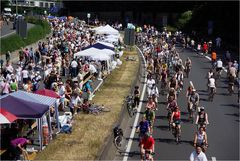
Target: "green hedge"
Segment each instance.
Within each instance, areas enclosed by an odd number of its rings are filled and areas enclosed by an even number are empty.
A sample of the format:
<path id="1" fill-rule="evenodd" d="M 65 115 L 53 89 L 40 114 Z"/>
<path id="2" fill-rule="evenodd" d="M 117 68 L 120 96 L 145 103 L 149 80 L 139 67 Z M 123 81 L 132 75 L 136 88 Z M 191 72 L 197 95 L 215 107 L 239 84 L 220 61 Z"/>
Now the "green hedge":
<path id="1" fill-rule="evenodd" d="M 32 18 L 26 18 L 27 22 L 36 24 L 35 25 L 35 26 L 31 28 L 27 31 L 27 38 L 25 39 L 21 38 L 19 35 L 15 34 L 5 38 L 1 38 L 1 43 L 0 52 L 1 54 L 5 54 L 8 51 L 12 52 L 21 48 L 36 42 L 41 39 L 42 39 L 48 34 L 52 31 L 51 30 L 50 26 L 47 21 L 45 21 L 34 18 L 30 17 Z"/>

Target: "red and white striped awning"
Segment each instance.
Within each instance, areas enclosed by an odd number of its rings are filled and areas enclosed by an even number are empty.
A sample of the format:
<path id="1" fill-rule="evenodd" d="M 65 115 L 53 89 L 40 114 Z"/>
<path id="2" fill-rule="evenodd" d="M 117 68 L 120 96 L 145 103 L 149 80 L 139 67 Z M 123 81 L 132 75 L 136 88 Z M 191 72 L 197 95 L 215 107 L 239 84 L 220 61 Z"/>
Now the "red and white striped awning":
<path id="1" fill-rule="evenodd" d="M 16 120 L 17 118 L 17 117 L 4 109 L 0 107 L 0 124 L 8 124 Z"/>

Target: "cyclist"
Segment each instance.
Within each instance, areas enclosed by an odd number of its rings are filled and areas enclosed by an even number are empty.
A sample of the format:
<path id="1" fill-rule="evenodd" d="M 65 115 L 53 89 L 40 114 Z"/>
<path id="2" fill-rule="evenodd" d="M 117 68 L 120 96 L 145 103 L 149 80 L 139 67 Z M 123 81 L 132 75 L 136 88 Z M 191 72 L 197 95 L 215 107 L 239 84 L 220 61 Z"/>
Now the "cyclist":
<path id="1" fill-rule="evenodd" d="M 196 146 L 196 148 L 191 154 L 189 160 L 192 161 L 208 161 L 206 156 L 204 152 L 202 152 L 202 150 L 201 146 Z"/>
<path id="2" fill-rule="evenodd" d="M 194 140 L 194 147 L 199 146 L 201 146 L 204 153 L 206 151 L 208 144 L 207 136 L 206 132 L 205 132 L 203 127 L 200 127 L 198 131 L 198 132 L 195 133 Z"/>
<path id="3" fill-rule="evenodd" d="M 172 96 L 175 101 L 177 99 L 176 94 L 176 92 L 174 88 L 170 88 L 169 93 L 167 95 L 167 101 L 169 101 L 169 97 Z"/>
<path id="4" fill-rule="evenodd" d="M 154 83 L 151 91 L 151 95 L 153 100 L 155 104 L 155 110 L 159 110 L 157 108 L 158 101 L 157 97 L 159 97 L 159 93 L 158 88 Z"/>
<path id="5" fill-rule="evenodd" d="M 161 87 L 162 89 L 166 87 L 167 83 L 167 72 L 165 68 L 163 68 L 161 74 L 160 81 L 161 79 Z"/>
<path id="6" fill-rule="evenodd" d="M 177 81 L 176 77 L 174 77 L 170 80 L 169 84 L 169 88 L 174 88 L 174 90 L 177 90 L 178 85 L 178 81 Z"/>
<path id="7" fill-rule="evenodd" d="M 146 133 L 142 139 L 141 138 L 140 145 L 141 161 L 143 161 L 144 157 L 145 154 L 148 153 L 149 153 L 148 159 L 151 159 L 149 160 L 153 161 L 153 156 L 152 156 L 154 153 L 155 148 L 154 146 L 155 142 L 153 137 L 149 135 L 151 134 L 150 133 Z"/>
<path id="8" fill-rule="evenodd" d="M 217 65 L 216 71 L 220 78 L 221 75 L 221 72 L 223 67 L 223 63 L 221 59 L 220 58 L 217 62 L 216 67 Z"/>
<path id="9" fill-rule="evenodd" d="M 155 110 L 156 108 L 156 104 L 152 97 L 149 97 L 148 100 L 146 107 L 146 108 L 150 108 L 151 110 Z"/>
<path id="10" fill-rule="evenodd" d="M 216 89 L 215 80 L 213 76 L 213 75 L 209 78 L 208 83 L 209 81 L 208 86 L 208 87 L 210 90 L 210 92 L 216 93 Z"/>
<path id="11" fill-rule="evenodd" d="M 183 72 L 180 70 L 179 69 L 175 76 L 177 80 L 178 84 L 178 87 L 177 88 L 181 91 L 183 87 Z"/>
<path id="12" fill-rule="evenodd" d="M 208 118 L 208 114 L 204 111 L 204 107 L 200 107 L 200 112 L 198 112 L 198 113 L 195 124 L 199 126 L 204 128 L 204 132 L 205 131 L 206 125 L 210 124 L 209 123 Z"/>
<path id="13" fill-rule="evenodd" d="M 181 131 L 181 127 L 180 125 L 181 121 L 180 116 L 181 118 L 181 113 L 179 108 L 177 105 L 172 113 L 171 118 L 170 124 L 171 122 L 174 131 L 173 132 L 173 133 L 177 139 L 177 134 L 179 135 L 178 137 L 180 137 Z"/>
<path id="14" fill-rule="evenodd" d="M 188 57 L 185 62 L 185 70 L 187 78 L 188 78 L 189 73 L 192 65 L 190 58 Z"/>
<path id="15" fill-rule="evenodd" d="M 154 83 L 155 84 L 156 84 L 154 78 L 153 80 L 152 76 L 150 76 L 146 83 L 147 84 L 147 88 L 148 96 L 149 98 L 151 95 L 151 91 Z"/>
<path id="16" fill-rule="evenodd" d="M 189 95 L 188 100 L 188 110 L 190 114 L 190 119 L 193 117 L 191 112 L 190 111 L 194 108 L 195 111 L 197 106 L 198 106 L 199 102 L 199 95 L 196 91 L 196 89 L 193 89 L 191 94 Z"/>
<path id="17" fill-rule="evenodd" d="M 190 81 L 190 84 L 187 89 L 186 95 L 187 99 L 192 93 L 192 91 L 194 88 L 192 81 Z"/>
<path id="18" fill-rule="evenodd" d="M 150 127 L 150 131 L 152 134 L 153 129 L 153 125 L 155 118 L 155 113 L 152 109 L 151 111 L 151 108 L 147 107 L 146 111 L 144 112 L 144 116 L 149 123 Z"/>
<path id="19" fill-rule="evenodd" d="M 141 140 L 144 135 L 148 132 L 150 132 L 150 127 L 149 122 L 145 119 L 147 118 L 143 116 L 142 118 L 142 122 L 141 120 L 139 124 L 136 128 L 137 128 L 136 132 L 139 132 L 139 139 Z"/>
<path id="20" fill-rule="evenodd" d="M 216 62 L 217 56 L 217 54 L 215 50 L 214 51 L 213 49 L 211 56 L 212 61 L 212 65 L 213 67 Z"/>
<path id="21" fill-rule="evenodd" d="M 139 86 L 135 86 L 134 95 L 134 104 L 136 108 L 139 106 L 140 98 L 140 93 Z"/>
<path id="22" fill-rule="evenodd" d="M 229 87 L 228 91 L 229 89 L 229 94 L 231 95 L 234 91 L 234 89 L 235 77 L 231 74 L 228 76 Z"/>

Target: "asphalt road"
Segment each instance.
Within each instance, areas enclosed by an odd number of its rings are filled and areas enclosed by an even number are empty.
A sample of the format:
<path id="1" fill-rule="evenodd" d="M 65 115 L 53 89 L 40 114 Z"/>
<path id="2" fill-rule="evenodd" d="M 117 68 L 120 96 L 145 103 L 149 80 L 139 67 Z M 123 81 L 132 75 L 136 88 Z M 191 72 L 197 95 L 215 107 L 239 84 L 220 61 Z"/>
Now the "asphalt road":
<path id="1" fill-rule="evenodd" d="M 218 160 L 239 160 L 239 105 L 237 102 L 238 96 L 238 92 L 235 87 L 235 94 L 229 97 L 228 93 L 226 79 L 225 80 L 226 74 L 224 71 L 222 80 L 217 82 L 217 92 L 212 103 L 207 101 L 208 95 L 206 88 L 207 80 L 205 77 L 211 66 L 210 61 L 204 57 L 197 54 L 186 49 L 184 52 L 180 53 L 180 56 L 184 62 L 188 56 L 191 58 L 193 66 L 189 78 L 184 78 L 184 89 L 189 85 L 189 81 L 192 81 L 200 96 L 200 105 L 205 107 L 205 109 L 208 114 L 210 123 L 207 128 L 207 131 L 209 146 L 206 153 L 208 160 L 212 160 L 214 156 Z M 180 94 L 178 98 L 178 104 L 182 113 L 181 117 L 182 123 L 181 122 L 182 130 L 181 143 L 177 145 L 173 136 L 168 129 L 168 124 L 166 106 L 166 95 L 160 96 L 158 105 L 159 109 L 156 113 L 156 120 L 154 126 L 153 136 L 155 140 L 155 153 L 154 160 L 188 160 L 191 152 L 194 150 L 192 143 L 196 126 L 188 121 L 187 108 L 187 100 L 185 96 L 186 88 Z M 124 159 L 131 160 L 140 160 L 140 156 L 137 135 L 135 133 L 134 138 L 130 138 L 133 141 L 128 155 Z M 125 136 L 129 140 L 130 133 L 132 129 L 134 118 L 128 122 L 129 124 Z M 145 110 L 147 98 L 145 93 L 141 112 Z M 124 155 L 118 154 L 114 160 L 122 160 Z M 141 120 L 142 113 L 140 115 L 138 122 Z M 160 84 L 158 84 L 158 88 L 160 89 Z"/>
<path id="2" fill-rule="evenodd" d="M 1 38 L 6 37 L 15 33 L 17 32 L 14 30 L 13 29 L 13 22 L 9 22 L 9 24 L 8 26 L 5 22 L 4 25 L 1 29 Z M 29 29 L 33 27 L 35 25 L 33 24 L 28 23 L 27 25 L 27 29 Z"/>

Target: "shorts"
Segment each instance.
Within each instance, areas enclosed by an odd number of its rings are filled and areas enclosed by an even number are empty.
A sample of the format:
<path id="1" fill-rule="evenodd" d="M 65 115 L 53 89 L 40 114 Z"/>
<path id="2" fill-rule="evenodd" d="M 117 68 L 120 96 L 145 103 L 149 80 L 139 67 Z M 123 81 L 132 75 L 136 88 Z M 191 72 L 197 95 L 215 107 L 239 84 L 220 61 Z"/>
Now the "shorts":
<path id="1" fill-rule="evenodd" d="M 180 118 L 179 120 L 175 120 L 174 122 L 176 126 L 180 125 L 181 121 Z"/>
<path id="2" fill-rule="evenodd" d="M 217 72 L 222 70 L 222 67 L 217 67 L 216 70 Z"/>

